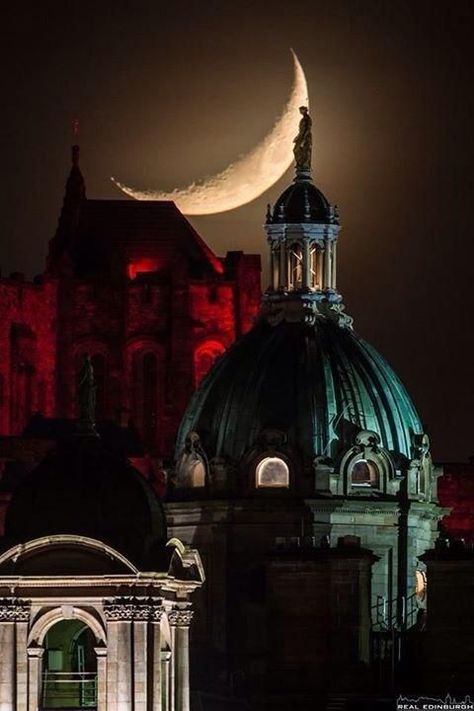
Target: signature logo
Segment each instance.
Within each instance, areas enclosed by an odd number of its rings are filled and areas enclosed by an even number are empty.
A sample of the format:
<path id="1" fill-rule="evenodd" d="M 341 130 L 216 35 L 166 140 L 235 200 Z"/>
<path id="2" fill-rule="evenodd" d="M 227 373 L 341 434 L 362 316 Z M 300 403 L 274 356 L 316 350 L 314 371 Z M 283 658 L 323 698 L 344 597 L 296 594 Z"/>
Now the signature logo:
<path id="1" fill-rule="evenodd" d="M 458 700 L 452 697 L 448 694 L 444 700 L 438 698 L 424 697 L 412 698 L 399 696 L 396 703 L 396 707 L 397 711 L 474 711 L 474 701 L 471 701 L 471 696 L 466 696 L 464 700 Z"/>

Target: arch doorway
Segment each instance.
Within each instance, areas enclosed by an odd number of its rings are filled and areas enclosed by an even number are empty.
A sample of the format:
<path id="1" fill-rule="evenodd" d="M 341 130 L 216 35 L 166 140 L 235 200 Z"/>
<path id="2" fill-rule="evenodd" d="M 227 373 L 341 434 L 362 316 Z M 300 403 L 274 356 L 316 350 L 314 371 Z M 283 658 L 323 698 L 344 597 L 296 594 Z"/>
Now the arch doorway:
<path id="1" fill-rule="evenodd" d="M 63 619 L 54 624 L 48 631 L 44 640 L 44 648 L 40 708 L 45 709 L 70 709 L 97 708 L 97 658 L 95 650 L 96 638 L 92 631 L 81 619 Z"/>

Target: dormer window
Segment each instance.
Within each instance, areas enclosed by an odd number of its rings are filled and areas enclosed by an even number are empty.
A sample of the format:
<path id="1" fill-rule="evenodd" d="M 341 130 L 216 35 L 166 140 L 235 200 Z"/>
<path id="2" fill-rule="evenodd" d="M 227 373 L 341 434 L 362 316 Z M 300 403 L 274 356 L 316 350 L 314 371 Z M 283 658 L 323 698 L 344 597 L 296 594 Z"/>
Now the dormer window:
<path id="1" fill-rule="evenodd" d="M 380 477 L 378 469 L 374 462 L 364 459 L 358 459 L 353 465 L 351 471 L 351 484 L 353 488 L 380 488 Z"/>
<path id="2" fill-rule="evenodd" d="M 289 469 L 287 463 L 282 459 L 278 457 L 266 457 L 258 463 L 256 470 L 256 484 L 257 488 L 289 488 Z"/>
<path id="3" fill-rule="evenodd" d="M 206 482 L 206 469 L 203 460 L 200 458 L 188 464 L 188 469 L 186 473 L 186 485 L 191 488 L 200 488 L 205 486 Z"/>

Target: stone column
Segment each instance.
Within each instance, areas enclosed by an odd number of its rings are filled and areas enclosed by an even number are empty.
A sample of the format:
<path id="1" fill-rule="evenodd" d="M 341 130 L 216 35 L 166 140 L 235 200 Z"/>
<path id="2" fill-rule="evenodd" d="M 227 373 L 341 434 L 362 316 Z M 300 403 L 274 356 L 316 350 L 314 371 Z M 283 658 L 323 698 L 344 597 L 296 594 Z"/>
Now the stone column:
<path id="1" fill-rule="evenodd" d="M 323 288 L 331 288 L 331 242 L 327 239 L 325 243 L 324 262 L 324 281 Z"/>
<path id="2" fill-rule="evenodd" d="M 311 273 L 310 268 L 310 247 L 308 239 L 303 239 L 303 253 L 302 255 L 303 259 L 303 263 L 302 267 L 303 269 L 302 280 L 302 284 L 304 288 L 309 288 L 311 285 L 311 281 L 310 277 Z"/>
<path id="3" fill-rule="evenodd" d="M 315 279 L 321 290 L 324 286 L 323 279 L 323 270 L 324 248 L 320 247 L 316 242 L 314 246 L 315 248 Z"/>
<path id="4" fill-rule="evenodd" d="M 163 688 L 161 650 L 161 624 L 162 610 L 154 609 L 152 615 L 152 623 L 153 669 L 153 679 L 151 693 L 152 697 L 151 701 L 151 705 L 154 711 L 161 711 L 166 708 L 163 703 Z"/>
<path id="5" fill-rule="evenodd" d="M 133 660 L 134 690 L 134 711 L 147 711 L 147 637 L 148 615 L 145 619 L 140 610 L 137 614 L 138 619 L 135 619 L 133 623 L 133 637 L 134 655 Z"/>
<path id="6" fill-rule="evenodd" d="M 132 709 L 132 660 L 131 637 L 131 620 L 116 622 L 118 647 L 117 650 L 117 707 L 119 711 L 128 711 Z"/>
<path id="7" fill-rule="evenodd" d="M 173 711 L 190 711 L 189 667 L 189 627 L 193 614 L 191 610 L 185 609 L 171 611 L 168 616 L 172 631 L 174 671 L 172 682 L 172 696 L 175 700 L 175 705 Z"/>
<path id="8" fill-rule="evenodd" d="M 168 674 L 169 684 L 169 711 L 176 711 L 176 680 L 175 676 L 177 651 L 176 644 L 176 627 L 172 624 L 170 619 L 171 652 Z"/>
<path id="9" fill-rule="evenodd" d="M 107 706 L 110 711 L 132 711 L 132 664 L 131 627 L 134 614 L 134 605 L 119 599 L 104 606 L 104 611 L 107 622 L 108 654 L 107 675 Z"/>
<path id="10" fill-rule="evenodd" d="M 279 274 L 278 265 L 278 257 L 276 249 L 272 246 L 272 268 L 271 277 L 272 289 L 275 290 L 278 288 L 278 272 Z"/>
<path id="11" fill-rule="evenodd" d="M 42 676 L 41 673 L 41 665 L 44 649 L 40 647 L 36 647 L 27 649 L 28 661 L 28 711 L 38 711 L 40 700 Z"/>
<path id="12" fill-rule="evenodd" d="M 117 622 L 108 619 L 106 612 L 107 626 L 107 633 L 108 655 L 107 672 L 106 689 L 107 709 L 113 710 L 117 710 L 117 694 L 118 646 L 118 631 Z"/>
<path id="13" fill-rule="evenodd" d="M 171 656 L 171 652 L 167 651 L 162 651 L 161 654 L 162 665 L 161 669 L 162 677 L 162 711 L 170 711 L 170 678 Z"/>
<path id="14" fill-rule="evenodd" d="M 332 289 L 336 289 L 337 284 L 336 283 L 336 277 L 337 273 L 336 268 L 336 249 L 337 245 L 336 241 L 333 242 L 332 255 L 332 271 L 331 269 L 332 277 Z"/>
<path id="15" fill-rule="evenodd" d="M 268 245 L 267 259 L 268 259 L 268 271 L 269 287 L 274 288 L 273 280 L 273 276 L 274 260 L 273 251 L 271 242 L 269 242 Z"/>
<path id="16" fill-rule="evenodd" d="M 107 707 L 107 648 L 103 647 L 96 647 L 95 650 L 97 661 L 97 711 L 106 711 Z"/>
<path id="17" fill-rule="evenodd" d="M 27 649 L 28 627 L 28 622 L 30 614 L 29 607 L 25 605 L 23 608 L 17 605 L 14 617 L 16 621 L 15 627 L 16 641 L 16 711 L 27 711 L 28 703 L 28 670 Z"/>
<path id="18" fill-rule="evenodd" d="M 287 278 L 287 265 L 286 244 L 284 240 L 281 240 L 280 245 L 280 258 L 279 281 L 279 287 L 286 287 L 288 279 Z"/>
<path id="19" fill-rule="evenodd" d="M 14 711 L 15 687 L 15 622 L 0 622 L 0 711 Z"/>
<path id="20" fill-rule="evenodd" d="M 27 633 L 30 614 L 30 603 L 13 597 L 11 598 L 0 598 L 0 711 L 27 711 L 28 697 Z"/>

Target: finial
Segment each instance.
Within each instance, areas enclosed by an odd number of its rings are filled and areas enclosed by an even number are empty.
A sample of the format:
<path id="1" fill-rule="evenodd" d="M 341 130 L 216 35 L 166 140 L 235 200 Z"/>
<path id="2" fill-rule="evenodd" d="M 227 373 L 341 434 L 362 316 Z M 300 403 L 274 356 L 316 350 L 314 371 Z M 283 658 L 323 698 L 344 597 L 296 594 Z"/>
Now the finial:
<path id="1" fill-rule="evenodd" d="M 79 120 L 76 116 L 72 122 L 72 133 L 73 137 L 72 156 L 72 164 L 75 168 L 79 166 L 79 157 L 80 149 L 78 144 L 79 126 Z"/>
<path id="2" fill-rule="evenodd" d="M 293 150 L 294 154 L 297 177 L 311 180 L 312 133 L 312 121 L 306 106 L 300 106 L 299 110 L 302 116 L 299 125 L 299 130 L 297 135 L 294 140 L 294 146 Z"/>
<path id="3" fill-rule="evenodd" d="M 96 435 L 95 424 L 96 392 L 96 386 L 92 364 L 90 356 L 87 353 L 84 357 L 79 375 L 78 390 L 78 430 L 80 434 Z"/>
<path id="4" fill-rule="evenodd" d="M 267 224 L 271 222 L 272 220 L 272 216 L 271 205 L 269 202 L 267 205 L 266 218 L 266 222 Z"/>
<path id="5" fill-rule="evenodd" d="M 79 165 L 80 147 L 78 145 L 74 145 L 73 144 L 71 154 L 72 152 L 72 163 L 73 167 L 79 167 Z"/>

